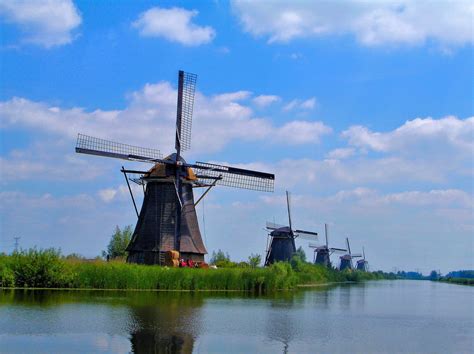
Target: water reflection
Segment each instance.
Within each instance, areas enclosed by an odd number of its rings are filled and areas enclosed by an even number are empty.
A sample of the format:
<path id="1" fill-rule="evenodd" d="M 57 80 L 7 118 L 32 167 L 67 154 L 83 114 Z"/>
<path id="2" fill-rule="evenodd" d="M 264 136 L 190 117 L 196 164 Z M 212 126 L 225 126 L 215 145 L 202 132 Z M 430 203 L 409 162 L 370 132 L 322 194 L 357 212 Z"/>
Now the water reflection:
<path id="1" fill-rule="evenodd" d="M 33 330 L 43 321 L 43 332 L 81 332 L 98 330 L 90 345 L 102 351 L 117 351 L 117 347 L 112 345 L 111 341 L 117 333 L 124 335 L 129 338 L 130 343 L 129 348 L 123 348 L 119 351 L 127 352 L 131 350 L 135 353 L 192 353 L 195 339 L 197 334 L 196 329 L 202 328 L 200 311 L 204 302 L 202 294 L 171 292 L 167 293 L 147 292 L 67 291 L 32 291 L 24 290 L 18 291 L 0 290 L 0 306 L 13 305 L 12 310 L 5 315 L 11 314 L 20 308 L 29 310 L 24 322 L 29 322 L 27 325 L 21 321 L 9 324 L 10 334 L 19 335 L 41 334 Z M 95 323 L 91 322 L 91 318 L 87 318 L 87 312 L 83 305 L 91 304 Z M 72 326 L 58 321 L 73 317 L 75 322 Z M 0 320 L 0 330 L 7 325 Z M 70 314 L 71 306 L 79 310 Z"/>
<path id="2" fill-rule="evenodd" d="M 298 306 L 298 300 L 301 300 L 301 293 L 297 294 L 298 295 L 280 299 L 273 299 L 270 304 L 270 307 L 274 310 L 268 312 L 268 319 L 265 321 L 266 325 L 265 332 L 267 337 L 272 340 L 282 343 L 282 353 L 288 353 L 290 344 L 294 337 L 296 328 L 291 315 L 290 309 Z"/>
<path id="3" fill-rule="evenodd" d="M 130 331 L 132 349 L 134 353 L 192 353 L 196 334 L 194 330 L 201 327 L 201 318 L 199 311 L 203 304 L 202 296 L 189 294 L 172 293 L 164 295 L 160 294 L 155 298 L 153 302 L 130 307 L 135 326 Z"/>
<path id="4" fill-rule="evenodd" d="M 182 353 L 238 353 L 247 352 L 284 353 L 329 352 L 333 353 L 394 351 L 410 353 L 415 352 L 472 352 L 473 310 L 474 289 L 446 284 L 432 284 L 428 282 L 368 282 L 368 283 L 322 287 L 258 297 L 237 293 L 124 292 L 102 291 L 22 291 L 0 290 L 0 352 L 39 352 Z M 447 337 L 457 338 L 457 341 L 445 341 Z"/>

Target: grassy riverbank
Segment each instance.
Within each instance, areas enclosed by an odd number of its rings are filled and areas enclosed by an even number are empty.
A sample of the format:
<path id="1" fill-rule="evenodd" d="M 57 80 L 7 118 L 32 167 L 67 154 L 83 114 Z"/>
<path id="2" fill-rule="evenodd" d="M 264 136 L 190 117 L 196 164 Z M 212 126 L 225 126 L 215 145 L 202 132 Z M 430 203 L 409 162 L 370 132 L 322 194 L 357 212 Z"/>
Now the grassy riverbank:
<path id="1" fill-rule="evenodd" d="M 438 281 L 444 282 L 458 284 L 463 285 L 467 285 L 474 286 L 474 278 L 457 278 L 454 277 L 450 278 L 442 278 Z"/>
<path id="2" fill-rule="evenodd" d="M 278 263 L 266 268 L 259 267 L 255 268 L 248 267 L 208 269 L 170 268 L 155 266 L 146 266 L 113 261 L 107 262 L 101 260 L 87 261 L 75 259 L 64 259 L 56 250 L 28 250 L 9 255 L 0 255 L 0 287 L 41 288 L 113 289 L 188 290 L 232 290 L 254 292 L 260 293 L 282 289 L 292 289 L 299 285 L 349 281 L 359 281 L 387 278 L 383 272 L 367 273 L 355 271 L 349 272 L 341 272 L 306 263 L 296 259 L 290 263 Z"/>

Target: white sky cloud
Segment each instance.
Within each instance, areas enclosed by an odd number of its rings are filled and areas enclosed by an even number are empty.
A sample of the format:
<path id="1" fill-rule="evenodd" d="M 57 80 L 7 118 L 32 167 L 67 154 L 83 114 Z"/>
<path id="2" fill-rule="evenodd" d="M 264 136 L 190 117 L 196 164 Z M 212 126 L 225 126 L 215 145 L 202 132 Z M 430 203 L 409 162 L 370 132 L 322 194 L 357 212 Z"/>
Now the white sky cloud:
<path id="1" fill-rule="evenodd" d="M 209 26 L 200 26 L 193 23 L 192 19 L 198 15 L 198 11 L 194 10 L 188 10 L 181 8 L 166 8 L 154 7 L 140 14 L 138 18 L 132 25 L 139 30 L 140 35 L 147 37 L 159 37 L 188 46 L 197 46 L 211 42 L 214 38 L 216 34 L 214 29 Z"/>
<path id="2" fill-rule="evenodd" d="M 336 148 L 338 149 L 331 150 L 327 155 L 328 158 L 331 159 L 344 159 L 353 156 L 355 152 L 355 149 L 353 148 Z"/>
<path id="3" fill-rule="evenodd" d="M 109 188 L 107 189 L 99 190 L 98 195 L 104 202 L 111 202 L 115 197 L 117 193 L 117 190 Z"/>
<path id="4" fill-rule="evenodd" d="M 104 202 L 109 203 L 118 199 L 123 200 L 125 199 L 130 200 L 130 192 L 127 185 L 123 184 L 115 188 L 108 188 L 102 189 L 97 192 L 98 197 Z M 135 199 L 139 199 L 142 194 L 142 187 L 134 183 L 130 183 L 130 187 Z"/>
<path id="5" fill-rule="evenodd" d="M 352 189 L 342 190 L 325 197 L 316 197 L 305 194 L 292 194 L 292 202 L 302 207 L 314 207 L 323 205 L 345 203 L 347 202 L 368 207 L 380 207 L 389 205 L 396 206 L 413 206 L 417 207 L 421 206 L 442 207 L 442 208 L 453 207 L 464 209 L 470 209 L 474 208 L 474 196 L 462 190 L 456 189 L 440 189 L 425 191 L 416 191 L 418 190 L 392 193 L 383 193 L 375 189 L 364 187 L 357 187 Z M 260 199 L 266 203 L 272 205 L 286 205 L 286 197 L 283 195 L 264 195 Z"/>
<path id="6" fill-rule="evenodd" d="M 259 95 L 253 99 L 253 101 L 258 107 L 263 108 L 268 106 L 272 104 L 273 103 L 280 101 L 282 99 L 278 96 L 274 95 Z"/>
<path id="7" fill-rule="evenodd" d="M 21 1 L 11 0 L 5 0 L 0 2 L 0 16 L 8 23 L 16 24 L 24 34 L 24 42 L 36 44 L 48 48 L 70 43 L 75 39 L 74 30 L 81 24 L 82 20 L 80 13 L 74 4 L 71 0 L 57 0 L 39 1 L 25 0 Z"/>
<path id="8" fill-rule="evenodd" d="M 406 44 L 411 45 L 423 43 L 429 40 L 434 40 L 445 46 L 457 46 L 473 42 L 472 23 L 474 12 L 474 6 L 471 1 L 462 0 L 440 1 L 410 1 L 406 0 L 390 1 L 371 1 L 365 2 L 353 0 L 326 2 L 322 1 L 300 1 L 292 2 L 284 1 L 258 2 L 246 0 L 233 0 L 232 5 L 240 20 L 244 30 L 255 36 L 268 38 L 268 43 L 279 42 L 287 42 L 299 38 L 351 34 L 362 44 L 368 46 L 374 46 L 386 44 Z"/>
<path id="9" fill-rule="evenodd" d="M 166 155 L 174 145 L 174 128 L 176 111 L 176 91 L 167 81 L 154 84 L 146 84 L 142 90 L 130 94 L 130 104 L 123 110 L 104 111 L 99 109 L 89 112 L 77 107 L 68 109 L 51 106 L 42 102 L 36 102 L 21 98 L 14 98 L 0 103 L 0 116 L 2 120 L 0 127 L 16 126 L 54 134 L 64 138 L 75 139 L 78 132 L 138 146 L 158 148 Z M 252 109 L 245 101 L 251 97 L 251 93 L 246 90 L 209 96 L 197 92 L 196 96 L 193 123 L 192 152 L 216 152 L 234 140 L 259 141 L 277 135 L 280 139 L 279 143 L 296 144 L 318 143 L 323 135 L 330 133 L 331 129 L 321 122 L 301 121 L 291 121 L 279 126 L 274 126 L 270 120 L 256 117 Z"/>
<path id="10" fill-rule="evenodd" d="M 406 121 L 403 125 L 392 131 L 388 132 L 374 132 L 363 126 L 353 126 L 343 132 L 342 136 L 348 140 L 350 145 L 360 148 L 372 150 L 378 152 L 392 152 L 396 151 L 410 154 L 417 153 L 410 148 L 415 147 L 423 147 L 424 150 L 433 149 L 446 150 L 447 147 L 466 153 L 471 154 L 474 150 L 474 117 L 462 119 L 452 116 L 447 116 L 440 119 L 434 119 L 430 117 L 424 118 L 417 118 L 413 120 Z"/>
<path id="11" fill-rule="evenodd" d="M 317 103 L 315 97 L 311 98 L 302 102 L 300 106 L 303 109 L 311 109 L 315 108 L 316 104 Z"/>
<path id="12" fill-rule="evenodd" d="M 317 105 L 317 101 L 315 97 L 313 97 L 306 100 L 296 99 L 294 99 L 285 105 L 283 108 L 284 111 L 290 111 L 296 109 L 306 110 L 310 110 L 314 109 Z"/>
<path id="13" fill-rule="evenodd" d="M 332 129 L 321 122 L 297 121 L 291 121 L 276 130 L 275 135 L 279 142 L 284 142 L 291 144 L 302 144 L 319 143 L 321 136 L 332 133 Z"/>

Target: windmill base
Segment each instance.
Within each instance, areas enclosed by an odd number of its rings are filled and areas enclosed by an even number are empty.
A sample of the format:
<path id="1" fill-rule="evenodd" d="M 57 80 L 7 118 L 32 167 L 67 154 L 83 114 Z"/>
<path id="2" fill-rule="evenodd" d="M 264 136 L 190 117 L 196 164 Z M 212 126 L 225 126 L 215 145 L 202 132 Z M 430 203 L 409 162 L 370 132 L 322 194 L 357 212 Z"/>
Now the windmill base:
<path id="1" fill-rule="evenodd" d="M 142 252 L 129 252 L 127 259 L 127 263 L 132 263 L 150 265 L 163 265 L 165 262 L 165 252 L 144 251 Z M 191 260 L 194 262 L 204 262 L 204 254 L 187 253 L 183 252 L 180 254 L 180 258 L 186 260 L 184 261 Z"/>

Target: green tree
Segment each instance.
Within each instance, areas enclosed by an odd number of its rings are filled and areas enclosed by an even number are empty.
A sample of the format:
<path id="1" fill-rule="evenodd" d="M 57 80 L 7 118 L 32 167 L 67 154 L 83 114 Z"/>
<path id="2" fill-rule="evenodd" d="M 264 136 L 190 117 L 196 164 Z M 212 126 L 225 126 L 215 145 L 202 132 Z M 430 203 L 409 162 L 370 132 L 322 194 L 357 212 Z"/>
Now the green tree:
<path id="1" fill-rule="evenodd" d="M 210 264 L 215 264 L 225 262 L 230 262 L 230 257 L 228 253 L 224 253 L 220 248 L 217 252 L 213 251 L 210 261 Z"/>
<path id="2" fill-rule="evenodd" d="M 255 268 L 259 266 L 261 262 L 261 255 L 257 254 L 252 254 L 248 257 L 248 261 L 249 265 L 253 268 Z"/>
<path id="3" fill-rule="evenodd" d="M 117 225 L 114 233 L 111 237 L 110 241 L 107 247 L 107 251 L 103 251 L 103 256 L 112 259 L 120 257 L 126 257 L 127 255 L 126 249 L 131 239 L 132 235 L 132 226 L 128 225 L 121 230 Z"/>
<path id="4" fill-rule="evenodd" d="M 300 259 L 301 261 L 306 262 L 306 254 L 302 246 L 300 246 L 296 251 L 295 255 L 297 255 Z"/>

